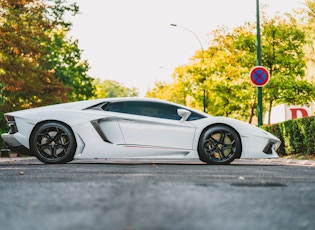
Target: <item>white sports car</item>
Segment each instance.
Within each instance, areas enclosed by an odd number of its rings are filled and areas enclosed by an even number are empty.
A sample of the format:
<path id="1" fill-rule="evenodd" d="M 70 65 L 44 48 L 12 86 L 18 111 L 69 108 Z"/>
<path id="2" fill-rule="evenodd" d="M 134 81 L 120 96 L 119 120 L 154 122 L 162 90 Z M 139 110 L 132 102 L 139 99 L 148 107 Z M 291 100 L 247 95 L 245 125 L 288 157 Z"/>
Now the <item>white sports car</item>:
<path id="1" fill-rule="evenodd" d="M 273 135 L 257 127 L 231 118 L 211 116 L 184 106 L 166 101 L 156 99 L 140 98 L 106 98 L 100 99 L 60 104 L 13 112 L 6 113 L 5 117 L 10 127 L 9 132 L 1 135 L 7 146 L 17 153 L 34 155 L 41 161 L 45 163 L 66 163 L 74 159 L 117 158 L 191 158 L 198 159 L 209 164 L 228 164 L 237 158 L 278 158 L 276 151 L 280 144 L 280 140 Z"/>

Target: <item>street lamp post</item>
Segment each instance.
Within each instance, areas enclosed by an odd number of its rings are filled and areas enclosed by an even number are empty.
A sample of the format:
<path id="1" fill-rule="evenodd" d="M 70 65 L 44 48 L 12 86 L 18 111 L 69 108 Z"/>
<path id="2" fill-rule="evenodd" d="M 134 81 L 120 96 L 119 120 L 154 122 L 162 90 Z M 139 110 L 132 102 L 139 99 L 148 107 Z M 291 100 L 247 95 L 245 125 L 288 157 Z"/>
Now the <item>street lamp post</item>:
<path id="1" fill-rule="evenodd" d="M 170 24 L 171 26 L 178 27 L 182 28 L 190 32 L 198 41 L 201 48 L 202 54 L 202 68 L 204 64 L 204 51 L 202 43 L 198 36 L 191 30 L 188 28 L 181 26 L 180 26 L 176 24 Z M 203 111 L 206 112 L 206 91 L 204 87 L 203 92 Z"/>

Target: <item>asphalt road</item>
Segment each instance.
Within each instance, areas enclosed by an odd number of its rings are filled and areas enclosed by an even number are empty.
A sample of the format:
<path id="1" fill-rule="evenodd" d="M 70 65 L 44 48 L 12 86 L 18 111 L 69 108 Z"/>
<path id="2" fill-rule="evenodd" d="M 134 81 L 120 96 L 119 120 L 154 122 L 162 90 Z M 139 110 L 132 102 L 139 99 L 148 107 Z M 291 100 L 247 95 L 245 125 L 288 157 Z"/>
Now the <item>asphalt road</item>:
<path id="1" fill-rule="evenodd" d="M 315 167 L 307 165 L 284 164 L 278 161 L 269 162 L 265 161 L 242 161 L 226 166 L 211 166 L 196 162 L 172 163 L 143 161 L 139 162 L 133 161 L 77 161 L 64 165 L 45 165 L 35 159 L 24 161 L 10 161 L 0 162 L 0 229 L 5 230 L 34 230 L 107 229 L 120 229 L 124 230 L 143 229 L 190 229 L 243 229 L 269 229 L 314 229 L 315 223 Z"/>

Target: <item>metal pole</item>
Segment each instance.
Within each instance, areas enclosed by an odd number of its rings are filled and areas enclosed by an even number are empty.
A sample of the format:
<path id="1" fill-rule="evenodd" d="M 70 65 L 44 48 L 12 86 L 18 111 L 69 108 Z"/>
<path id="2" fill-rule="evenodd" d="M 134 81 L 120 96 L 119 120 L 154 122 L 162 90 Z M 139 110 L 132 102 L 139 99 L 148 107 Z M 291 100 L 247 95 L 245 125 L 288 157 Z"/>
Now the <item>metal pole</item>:
<path id="1" fill-rule="evenodd" d="M 259 0 L 256 0 L 256 25 L 257 29 L 256 40 L 257 45 L 256 49 L 257 55 L 256 64 L 257 66 L 261 66 L 262 62 L 261 53 L 261 47 L 260 28 L 260 23 L 259 4 Z M 257 107 L 258 125 L 259 126 L 261 126 L 263 123 L 262 119 L 263 115 L 262 96 L 262 87 L 257 87 L 257 96 L 258 102 Z"/>

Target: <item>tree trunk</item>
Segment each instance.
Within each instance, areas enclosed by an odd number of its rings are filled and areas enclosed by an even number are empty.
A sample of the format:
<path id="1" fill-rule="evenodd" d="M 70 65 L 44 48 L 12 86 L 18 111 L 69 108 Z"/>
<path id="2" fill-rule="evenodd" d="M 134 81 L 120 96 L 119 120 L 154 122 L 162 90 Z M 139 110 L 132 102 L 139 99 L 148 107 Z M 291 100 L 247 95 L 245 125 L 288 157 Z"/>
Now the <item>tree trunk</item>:
<path id="1" fill-rule="evenodd" d="M 273 101 L 274 100 L 270 100 L 269 103 L 268 117 L 268 125 L 270 125 L 271 117 L 271 113 Z"/>
<path id="2" fill-rule="evenodd" d="M 253 102 L 251 106 L 250 116 L 249 119 L 249 123 L 252 124 L 252 122 L 254 114 L 256 104 L 254 100 L 253 101 Z"/>

